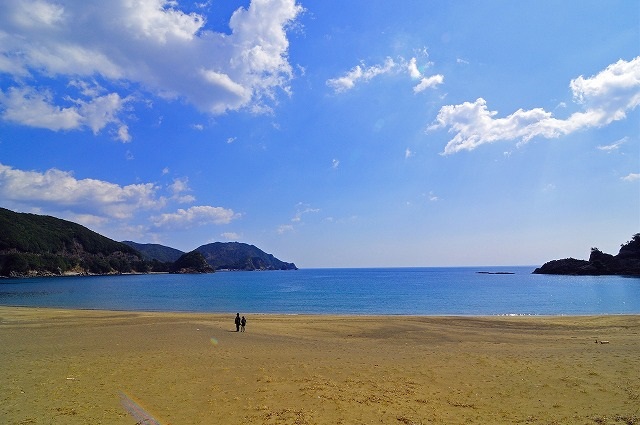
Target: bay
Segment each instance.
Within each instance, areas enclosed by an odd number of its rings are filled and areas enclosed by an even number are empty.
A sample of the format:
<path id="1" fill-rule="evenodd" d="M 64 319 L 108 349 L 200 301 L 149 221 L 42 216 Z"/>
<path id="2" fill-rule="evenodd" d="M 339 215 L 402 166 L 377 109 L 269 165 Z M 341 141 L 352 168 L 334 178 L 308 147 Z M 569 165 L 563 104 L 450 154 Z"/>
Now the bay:
<path id="1" fill-rule="evenodd" d="M 380 315 L 561 315 L 640 314 L 640 278 L 613 276 L 560 276 L 532 274 L 534 267 L 460 267 L 452 268 L 301 269 L 296 271 L 222 272 L 199 275 L 174 275 L 170 274 L 74 277 L 58 277 L 0 280 L 0 305 L 17 306 L 144 311 L 164 311 L 244 313 Z"/>

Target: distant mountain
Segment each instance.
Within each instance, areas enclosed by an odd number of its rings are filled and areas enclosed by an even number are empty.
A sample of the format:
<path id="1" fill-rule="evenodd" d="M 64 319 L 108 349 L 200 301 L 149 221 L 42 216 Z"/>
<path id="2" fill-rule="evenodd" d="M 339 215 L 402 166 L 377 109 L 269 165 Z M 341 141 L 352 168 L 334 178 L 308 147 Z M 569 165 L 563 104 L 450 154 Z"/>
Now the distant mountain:
<path id="1" fill-rule="evenodd" d="M 214 272 L 214 268 L 208 264 L 203 255 L 197 251 L 191 251 L 193 252 L 186 253 L 179 257 L 173 264 L 171 268 L 171 273 L 188 273 L 192 274 L 197 273 L 210 273 Z"/>
<path id="2" fill-rule="evenodd" d="M 110 274 L 136 272 L 147 272 L 147 266 L 139 252 L 127 245 L 114 241 L 75 223 L 53 217 L 26 213 L 17 213 L 0 207 L 0 276 L 38 276 L 71 274 Z"/>
<path id="3" fill-rule="evenodd" d="M 549 261 L 539 268 L 535 269 L 533 273 L 538 274 L 581 275 L 617 275 L 640 276 L 640 233 L 636 233 L 628 243 L 622 244 L 618 254 L 614 256 L 603 252 L 596 248 L 592 248 L 589 260 L 582 260 L 570 258 Z"/>
<path id="4" fill-rule="evenodd" d="M 181 256 L 185 254 L 184 252 L 176 249 L 158 244 L 144 244 L 131 241 L 123 241 L 123 243 L 135 249 L 142 254 L 143 258 L 148 261 L 155 260 L 162 262 L 170 262 L 172 263 L 178 260 Z"/>
<path id="5" fill-rule="evenodd" d="M 252 245 L 236 242 L 217 242 L 201 246 L 195 250 L 200 252 L 211 266 L 217 270 L 297 270 L 296 264 L 284 262 Z"/>

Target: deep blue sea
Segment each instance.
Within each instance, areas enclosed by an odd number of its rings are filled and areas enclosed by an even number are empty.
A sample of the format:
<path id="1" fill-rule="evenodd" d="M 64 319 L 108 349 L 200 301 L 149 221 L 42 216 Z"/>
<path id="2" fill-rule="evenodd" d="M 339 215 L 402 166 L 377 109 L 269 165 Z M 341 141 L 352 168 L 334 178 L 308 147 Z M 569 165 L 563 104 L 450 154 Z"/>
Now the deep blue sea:
<path id="1" fill-rule="evenodd" d="M 290 271 L 240 272 L 220 272 L 202 275 L 138 275 L 12 279 L 0 279 L 0 305 L 143 311 L 165 311 L 245 313 L 387 315 L 581 315 L 604 314 L 640 314 L 640 278 L 609 276 L 591 277 L 532 275 L 533 267 L 466 267 L 458 268 L 305 269 Z M 477 272 L 511 272 L 515 274 L 483 274 Z"/>

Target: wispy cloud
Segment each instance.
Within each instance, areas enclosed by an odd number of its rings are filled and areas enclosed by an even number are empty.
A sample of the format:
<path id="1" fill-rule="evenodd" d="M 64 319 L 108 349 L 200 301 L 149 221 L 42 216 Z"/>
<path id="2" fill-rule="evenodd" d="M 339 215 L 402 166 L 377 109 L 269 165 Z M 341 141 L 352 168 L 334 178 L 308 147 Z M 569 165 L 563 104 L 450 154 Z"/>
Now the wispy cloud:
<path id="1" fill-rule="evenodd" d="M 621 146 L 629 141 L 629 137 L 624 137 L 608 145 L 601 145 L 597 147 L 600 150 L 607 152 L 611 152 L 619 149 L 620 147 Z"/>
<path id="2" fill-rule="evenodd" d="M 233 232 L 225 232 L 220 235 L 223 239 L 231 241 L 237 241 L 239 240 L 241 236 L 237 233 Z"/>
<path id="3" fill-rule="evenodd" d="M 336 93 L 344 92 L 354 88 L 357 82 L 367 82 L 375 77 L 392 72 L 397 66 L 393 59 L 387 58 L 382 65 L 367 66 L 363 63 L 357 65 L 343 76 L 334 79 L 330 79 L 326 82 L 329 87 L 333 88 Z"/>
<path id="4" fill-rule="evenodd" d="M 417 65 L 417 59 L 414 57 L 407 61 L 402 57 L 397 60 L 387 57 L 383 64 L 367 66 L 364 62 L 354 67 L 345 74 L 343 76 L 327 80 L 326 84 L 333 89 L 335 93 L 341 93 L 354 89 L 358 83 L 365 83 L 379 76 L 402 73 L 406 73 L 414 80 L 419 80 L 418 84 L 413 88 L 414 93 L 419 93 L 429 88 L 438 86 L 444 82 L 444 76 L 439 74 L 430 76 L 425 76 L 419 69 Z"/>
<path id="5" fill-rule="evenodd" d="M 302 221 L 302 217 L 307 214 L 312 213 L 316 213 L 320 211 L 320 210 L 316 208 L 312 208 L 310 205 L 302 203 L 298 203 L 296 207 L 296 211 L 294 217 L 290 220 L 294 223 L 298 223 Z"/>
<path id="6" fill-rule="evenodd" d="M 294 230 L 294 226 L 290 224 L 286 224 L 278 226 L 277 230 L 276 230 L 278 234 L 284 234 L 288 232 L 290 232 Z"/>
<path id="7" fill-rule="evenodd" d="M 302 203 L 304 202 L 299 202 L 295 208 L 295 213 L 288 224 L 279 225 L 276 231 L 278 234 L 282 234 L 290 232 L 295 230 L 297 226 L 303 225 L 303 217 L 308 214 L 318 213 L 321 209 L 313 208 L 308 204 Z"/>
<path id="8" fill-rule="evenodd" d="M 498 141 L 520 139 L 523 144 L 536 137 L 555 138 L 588 128 L 605 126 L 613 122 L 626 118 L 627 112 L 637 107 L 640 102 L 640 56 L 630 61 L 621 60 L 611 65 L 593 77 L 587 78 L 580 76 L 570 82 L 574 100 L 579 105 L 583 107 L 583 111 L 574 113 L 566 119 L 555 118 L 552 113 L 540 108 L 529 110 L 519 110 L 503 118 L 495 118 L 498 112 L 489 110 L 486 102 L 483 98 L 457 105 L 449 105 L 441 108 L 434 124 L 429 127 L 430 131 L 445 128 L 456 135 L 446 145 L 443 154 L 450 154 L 466 150 L 472 150 L 482 145 Z"/>

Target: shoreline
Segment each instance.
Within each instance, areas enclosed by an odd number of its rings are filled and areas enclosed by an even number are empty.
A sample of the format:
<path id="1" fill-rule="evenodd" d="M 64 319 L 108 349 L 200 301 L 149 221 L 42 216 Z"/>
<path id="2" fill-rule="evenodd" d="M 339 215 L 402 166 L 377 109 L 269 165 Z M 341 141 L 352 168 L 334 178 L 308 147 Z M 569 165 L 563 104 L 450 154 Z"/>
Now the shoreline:
<path id="1" fill-rule="evenodd" d="M 640 312 L 636 313 L 607 313 L 585 314 L 542 314 L 520 313 L 475 314 L 464 314 L 460 313 L 444 314 L 385 314 L 363 313 L 314 313 L 298 312 L 294 313 L 276 312 L 260 312 L 246 311 L 243 313 L 255 316 L 277 316 L 287 317 L 291 316 L 330 317 L 345 317 L 343 318 L 358 317 L 385 318 L 385 317 L 404 318 L 489 318 L 516 318 L 520 317 L 527 318 L 577 318 L 600 317 L 622 317 L 626 316 L 633 317 L 640 316 Z M 131 313 L 168 314 L 201 315 L 226 316 L 237 313 L 236 311 L 208 311 L 186 310 L 129 310 L 125 309 L 85 308 L 73 308 L 69 307 L 49 306 L 11 305 L 0 304 L 0 309 L 31 309 L 36 310 L 41 309 L 45 310 L 76 311 L 85 311 Z"/>
<path id="2" fill-rule="evenodd" d="M 133 416 L 142 412 L 160 424 L 255 424 L 448 423 L 637 423 L 640 419 L 640 357 L 640 315 L 568 316 L 375 316 L 247 314 L 247 332 L 236 334 L 231 313 L 113 311 L 0 306 L 0 360 L 7 370 L 0 378 L 0 422 L 9 424 L 88 423 L 130 424 L 146 418 Z"/>

